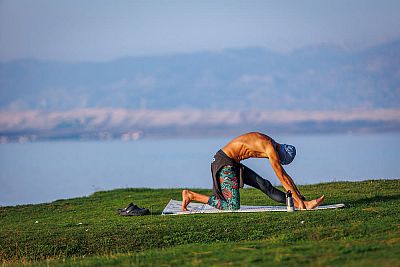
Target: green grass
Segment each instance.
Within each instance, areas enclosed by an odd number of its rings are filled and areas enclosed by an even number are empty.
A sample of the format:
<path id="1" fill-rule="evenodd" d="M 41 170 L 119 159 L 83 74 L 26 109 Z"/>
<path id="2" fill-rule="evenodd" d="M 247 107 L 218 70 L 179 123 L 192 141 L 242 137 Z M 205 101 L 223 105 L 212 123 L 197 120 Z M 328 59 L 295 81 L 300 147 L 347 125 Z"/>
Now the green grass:
<path id="1" fill-rule="evenodd" d="M 299 186 L 307 198 L 314 198 L 323 193 L 326 195 L 326 204 L 335 203 L 346 203 L 345 209 L 288 213 L 283 212 L 204 214 L 181 216 L 159 216 L 169 199 L 180 199 L 180 189 L 123 189 L 99 192 L 87 197 L 55 201 L 51 203 L 0 208 L 0 262 L 4 265 L 24 264 L 35 265 L 48 265 L 91 266 L 96 265 L 179 266 L 184 265 L 195 266 L 218 265 L 251 266 L 292 265 L 329 266 L 400 266 L 400 180 L 375 180 L 360 182 L 341 182 Z M 241 189 L 241 203 L 248 205 L 271 205 L 276 204 L 257 189 Z M 116 215 L 116 209 L 127 205 L 132 201 L 151 210 L 152 215 L 139 217 L 123 217 Z M 210 190 L 198 190 L 209 195 Z"/>

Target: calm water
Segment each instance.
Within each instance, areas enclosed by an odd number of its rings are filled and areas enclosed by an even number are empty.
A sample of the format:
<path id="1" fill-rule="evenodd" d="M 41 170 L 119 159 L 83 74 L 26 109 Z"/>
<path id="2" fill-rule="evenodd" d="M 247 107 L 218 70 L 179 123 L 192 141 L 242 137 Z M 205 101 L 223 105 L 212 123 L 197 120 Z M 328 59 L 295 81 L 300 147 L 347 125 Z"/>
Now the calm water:
<path id="1" fill-rule="evenodd" d="M 130 187 L 173 188 L 171 187 L 211 188 L 210 161 L 215 152 L 230 140 L 222 138 L 209 139 L 145 139 L 133 142 L 112 141 L 108 142 L 52 142 L 0 145 L 0 205 L 12 205 L 30 203 L 48 202 L 53 200 L 87 195 L 100 190 Z M 274 136 L 278 142 L 294 144 L 297 149 L 296 160 L 285 168 L 296 183 L 304 184 L 331 181 L 346 180 L 350 181 L 370 179 L 400 178 L 400 167 L 398 154 L 400 150 L 400 134 L 357 135 L 318 135 L 296 136 Z M 251 159 L 243 162 L 276 185 L 279 183 L 266 159 Z"/>

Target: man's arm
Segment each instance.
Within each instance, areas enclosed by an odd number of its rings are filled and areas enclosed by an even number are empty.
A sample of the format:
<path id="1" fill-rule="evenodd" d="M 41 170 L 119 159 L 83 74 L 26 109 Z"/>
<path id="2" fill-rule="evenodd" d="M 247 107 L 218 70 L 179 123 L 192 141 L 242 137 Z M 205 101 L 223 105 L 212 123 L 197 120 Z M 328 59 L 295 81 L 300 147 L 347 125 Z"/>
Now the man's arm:
<path id="1" fill-rule="evenodd" d="M 298 204 L 299 208 L 303 209 L 307 208 L 306 207 L 303 200 L 302 201 L 302 196 L 299 191 L 291 177 L 289 176 L 279 162 L 279 157 L 276 152 L 274 148 L 273 151 L 269 151 L 269 160 L 272 167 L 276 175 L 281 182 L 285 189 L 291 191 L 294 199 Z"/>

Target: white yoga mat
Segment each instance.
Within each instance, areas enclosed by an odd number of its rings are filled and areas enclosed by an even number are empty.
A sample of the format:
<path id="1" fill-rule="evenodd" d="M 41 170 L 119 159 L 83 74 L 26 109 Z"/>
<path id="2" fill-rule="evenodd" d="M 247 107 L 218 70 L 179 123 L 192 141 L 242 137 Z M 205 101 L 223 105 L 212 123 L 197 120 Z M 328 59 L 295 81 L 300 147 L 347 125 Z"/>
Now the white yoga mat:
<path id="1" fill-rule="evenodd" d="M 184 212 L 181 209 L 182 201 L 173 200 L 171 199 L 163 211 L 161 215 L 182 215 L 187 214 L 210 213 L 215 213 L 238 212 L 274 212 L 278 211 L 283 212 L 287 212 L 287 207 L 282 205 L 283 206 L 251 206 L 241 205 L 239 210 L 219 210 L 210 206 L 206 204 L 196 203 L 190 203 L 187 208 L 189 210 Z M 346 205 L 342 204 L 322 205 L 313 210 L 318 210 L 335 209 L 344 207 Z"/>

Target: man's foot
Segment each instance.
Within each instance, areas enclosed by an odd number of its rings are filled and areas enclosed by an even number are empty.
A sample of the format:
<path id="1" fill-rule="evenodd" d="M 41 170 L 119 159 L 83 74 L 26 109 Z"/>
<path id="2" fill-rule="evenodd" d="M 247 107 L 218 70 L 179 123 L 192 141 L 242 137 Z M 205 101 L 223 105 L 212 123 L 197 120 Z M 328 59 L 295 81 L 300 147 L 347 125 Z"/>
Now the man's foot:
<path id="1" fill-rule="evenodd" d="M 321 197 L 310 201 L 305 201 L 304 203 L 306 207 L 307 210 L 310 210 L 315 208 L 320 205 L 321 205 L 325 198 L 325 197 L 323 194 Z"/>
<path id="2" fill-rule="evenodd" d="M 187 207 L 190 202 L 192 201 L 192 197 L 190 191 L 188 190 L 183 190 L 182 193 L 182 211 L 187 211 Z"/>

